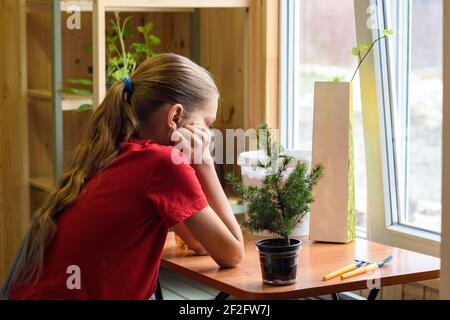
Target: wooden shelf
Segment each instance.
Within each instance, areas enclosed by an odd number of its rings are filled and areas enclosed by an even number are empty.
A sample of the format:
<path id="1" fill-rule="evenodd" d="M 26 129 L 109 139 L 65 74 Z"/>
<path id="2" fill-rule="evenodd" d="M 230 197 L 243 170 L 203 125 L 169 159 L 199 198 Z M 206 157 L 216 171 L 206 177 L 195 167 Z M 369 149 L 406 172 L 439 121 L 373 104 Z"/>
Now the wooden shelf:
<path id="1" fill-rule="evenodd" d="M 221 131 L 227 128 L 252 128 L 265 121 L 266 114 L 260 105 L 277 105 L 278 38 L 274 40 L 278 24 L 278 0 L 60 0 L 25 0 L 27 13 L 24 18 L 27 23 L 27 64 L 29 139 L 30 186 L 36 190 L 51 191 L 54 185 L 52 179 L 47 176 L 56 178 L 60 176 L 69 156 L 79 143 L 87 127 L 89 113 L 63 112 L 76 109 L 83 104 L 92 104 L 95 108 L 99 106 L 106 93 L 106 70 L 105 36 L 112 29 L 108 23 L 112 11 L 128 12 L 133 18 L 130 22 L 130 30 L 143 23 L 154 22 L 154 32 L 161 40 L 161 45 L 154 47 L 157 52 L 173 52 L 190 58 L 213 74 L 223 99 L 220 106 L 224 117 L 218 117 L 217 126 Z M 91 66 L 94 96 L 88 97 L 61 94 L 54 95 L 61 87 L 65 79 L 85 78 Z M 82 12 L 79 31 L 64 27 L 68 17 L 75 8 Z M 231 204 L 234 214 L 243 213 L 243 206 L 232 198 Z M 36 206 L 41 202 L 40 194 L 46 192 L 33 192 L 32 198 L 36 198 Z M 83 49 L 92 44 L 92 56 Z M 237 167 L 229 165 L 225 169 L 237 172 Z M 269 73 L 274 80 L 268 84 Z M 266 30 L 273 30 L 272 34 L 267 34 Z M 78 8 L 69 7 L 78 4 Z"/>
<path id="2" fill-rule="evenodd" d="M 86 97 L 74 95 L 66 94 L 62 94 L 62 111 L 69 111 L 76 110 L 80 105 L 85 104 L 92 104 L 92 97 Z M 32 99 L 38 99 L 52 101 L 52 95 L 50 90 L 42 89 L 29 89 L 27 92 L 28 97 Z"/>
<path id="3" fill-rule="evenodd" d="M 85 97 L 73 95 L 66 94 L 62 94 L 62 110 L 65 111 L 70 111 L 78 109 L 79 106 L 83 104 L 92 104 L 92 98 L 90 97 Z"/>
<path id="4" fill-rule="evenodd" d="M 131 1 L 125 0 L 105 0 L 105 8 L 109 10 L 113 8 L 123 11 L 128 10 L 132 11 L 141 8 L 212 8 L 235 8 L 250 7 L 250 0 L 207 0 L 209 1 L 201 0 L 135 0 Z"/>
<path id="5" fill-rule="evenodd" d="M 189 12 L 196 8 L 246 8 L 250 6 L 250 0 L 167 0 L 105 0 L 105 10 L 110 12 L 114 11 L 129 12 Z M 67 12 L 73 11 L 72 6 L 77 6 L 81 12 L 91 12 L 93 7 L 93 0 L 61 0 L 61 11 Z M 27 0 L 27 11 L 31 12 L 48 11 L 50 7 L 50 0 Z"/>
<path id="6" fill-rule="evenodd" d="M 30 98 L 46 100 L 52 101 L 52 95 L 50 90 L 42 89 L 30 89 L 28 90 L 27 91 L 27 96 Z"/>
<path id="7" fill-rule="evenodd" d="M 30 186 L 43 191 L 49 192 L 53 191 L 54 186 L 53 183 L 53 179 L 50 177 L 31 177 L 29 181 Z"/>

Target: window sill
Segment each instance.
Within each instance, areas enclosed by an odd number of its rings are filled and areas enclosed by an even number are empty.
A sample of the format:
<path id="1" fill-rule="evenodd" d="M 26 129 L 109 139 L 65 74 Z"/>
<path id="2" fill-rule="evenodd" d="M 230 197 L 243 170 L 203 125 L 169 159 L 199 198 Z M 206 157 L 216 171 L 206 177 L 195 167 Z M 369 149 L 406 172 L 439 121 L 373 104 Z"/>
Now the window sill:
<path id="1" fill-rule="evenodd" d="M 368 236 L 369 240 L 370 240 L 387 245 L 413 251 L 432 256 L 439 257 L 440 255 L 440 236 L 433 233 L 401 225 L 394 225 L 386 227 L 384 225 L 382 229 L 372 228 Z"/>
<path id="2" fill-rule="evenodd" d="M 431 241 L 440 243 L 441 239 L 441 236 L 432 232 L 430 232 L 402 225 L 395 225 L 387 227 L 387 231 L 390 232 L 398 233 L 402 234 L 407 238 L 423 239 L 425 241 Z"/>
<path id="3" fill-rule="evenodd" d="M 356 227 L 356 237 L 360 239 L 366 239 L 367 241 L 367 230 L 363 228 L 359 227 Z"/>

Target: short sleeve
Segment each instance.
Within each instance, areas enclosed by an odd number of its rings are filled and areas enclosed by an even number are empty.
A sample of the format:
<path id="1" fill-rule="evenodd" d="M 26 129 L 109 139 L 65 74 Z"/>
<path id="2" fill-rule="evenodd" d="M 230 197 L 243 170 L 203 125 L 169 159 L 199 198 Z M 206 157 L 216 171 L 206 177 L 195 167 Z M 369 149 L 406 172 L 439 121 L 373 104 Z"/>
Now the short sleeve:
<path id="1" fill-rule="evenodd" d="M 167 228 L 170 228 L 186 219 L 206 207 L 208 202 L 193 168 L 188 164 L 187 160 L 177 164 L 173 162 L 170 156 L 163 156 L 148 181 L 145 196 L 153 207 L 161 217 L 164 224 Z M 186 157 L 181 152 L 177 151 L 180 157 Z"/>

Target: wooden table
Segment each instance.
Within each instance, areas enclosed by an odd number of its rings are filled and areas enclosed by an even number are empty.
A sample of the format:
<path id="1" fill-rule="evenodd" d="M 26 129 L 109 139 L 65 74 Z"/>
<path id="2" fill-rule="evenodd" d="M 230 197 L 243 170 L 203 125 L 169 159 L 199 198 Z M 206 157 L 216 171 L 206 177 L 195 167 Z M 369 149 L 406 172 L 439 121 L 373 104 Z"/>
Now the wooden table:
<path id="1" fill-rule="evenodd" d="M 245 248 L 246 256 L 237 268 L 221 269 L 209 256 L 196 256 L 188 250 L 179 249 L 176 245 L 174 235 L 171 231 L 168 236 L 162 256 L 161 266 L 169 270 L 214 288 L 220 291 L 216 299 L 225 299 L 230 295 L 243 299 L 296 299 L 331 294 L 334 299 L 339 299 L 339 293 L 363 289 L 371 289 L 368 299 L 375 299 L 379 291 L 380 287 L 439 278 L 440 264 L 440 259 L 414 252 L 359 239 L 347 244 L 318 243 L 300 238 L 303 242 L 299 256 L 297 274 L 297 283 L 293 285 L 276 287 L 263 284 L 262 280 L 258 254 L 256 250 L 255 241 L 263 237 L 245 234 Z M 337 278 L 327 281 L 322 281 L 323 275 L 349 264 L 355 259 L 376 262 L 390 255 L 393 255 L 393 261 L 384 267 L 373 272 L 344 280 Z M 163 299 L 159 286 L 156 295 L 157 299 Z"/>

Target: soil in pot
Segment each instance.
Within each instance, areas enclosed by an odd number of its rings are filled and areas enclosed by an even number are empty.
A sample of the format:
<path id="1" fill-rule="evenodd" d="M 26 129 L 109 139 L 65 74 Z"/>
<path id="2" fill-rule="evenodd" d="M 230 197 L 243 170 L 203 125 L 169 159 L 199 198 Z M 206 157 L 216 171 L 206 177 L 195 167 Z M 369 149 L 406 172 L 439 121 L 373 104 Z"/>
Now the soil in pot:
<path id="1" fill-rule="evenodd" d="M 257 241 L 256 243 L 259 253 L 263 282 L 268 285 L 277 286 L 290 285 L 296 283 L 296 273 L 297 269 L 298 255 L 301 245 L 301 241 L 297 239 L 291 239 L 287 240 L 282 238 L 277 238 L 275 239 L 266 239 Z"/>

